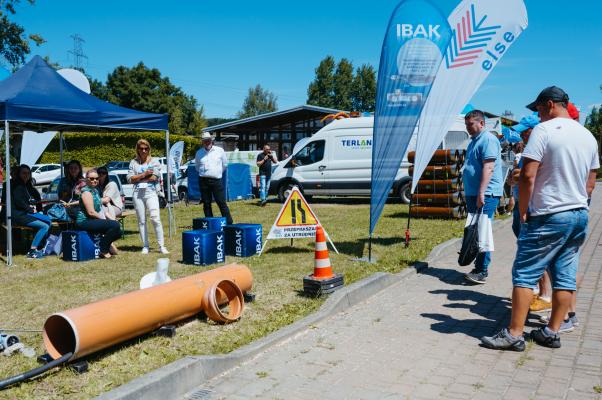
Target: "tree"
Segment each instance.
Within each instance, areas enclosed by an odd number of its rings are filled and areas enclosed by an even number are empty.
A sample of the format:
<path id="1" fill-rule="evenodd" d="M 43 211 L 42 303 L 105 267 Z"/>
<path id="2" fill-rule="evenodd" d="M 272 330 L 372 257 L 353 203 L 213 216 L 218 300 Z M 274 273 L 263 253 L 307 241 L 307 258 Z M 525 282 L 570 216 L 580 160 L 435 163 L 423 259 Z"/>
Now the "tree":
<path id="1" fill-rule="evenodd" d="M 113 72 L 108 75 L 106 85 L 96 81 L 91 83 L 93 94 L 110 102 L 126 107 L 148 112 L 170 114 L 169 127 L 171 133 L 178 134 L 200 134 L 202 128 L 206 126 L 202 107 L 198 108 L 196 99 L 192 96 L 186 95 L 181 88 L 173 85 L 167 77 L 163 77 L 157 68 L 149 69 L 141 62 L 131 68 L 119 65 Z"/>
<path id="2" fill-rule="evenodd" d="M 308 98 L 307 103 L 313 105 L 324 107 L 333 108 L 335 107 L 334 91 L 334 77 L 335 61 L 332 56 L 328 56 L 323 59 L 315 70 L 315 78 L 313 82 L 311 82 L 308 88 Z"/>
<path id="3" fill-rule="evenodd" d="M 353 80 L 352 89 L 353 110 L 355 111 L 374 112 L 376 99 L 376 74 L 374 69 L 371 65 L 365 64 L 358 68 L 357 68 L 355 76 Z"/>
<path id="4" fill-rule="evenodd" d="M 26 36 L 24 27 L 9 20 L 9 15 L 16 14 L 15 7 L 21 0 L 4 0 L 0 2 L 0 54 L 15 68 L 24 63 L 25 56 L 31 52 L 30 41 L 38 46 L 46 42 L 39 34 L 31 34 Z M 34 4 L 35 0 L 28 0 L 29 4 Z"/>
<path id="5" fill-rule="evenodd" d="M 333 91 L 334 99 L 334 108 L 349 111 L 353 109 L 353 103 L 352 96 L 354 76 L 354 69 L 352 63 L 345 58 L 344 58 L 339 61 L 334 77 Z"/>
<path id="6" fill-rule="evenodd" d="M 236 115 L 240 118 L 245 118 L 272 112 L 277 110 L 277 97 L 271 92 L 262 88 L 258 83 L 254 88 L 249 88 L 247 96 L 243 103 L 242 110 Z"/>

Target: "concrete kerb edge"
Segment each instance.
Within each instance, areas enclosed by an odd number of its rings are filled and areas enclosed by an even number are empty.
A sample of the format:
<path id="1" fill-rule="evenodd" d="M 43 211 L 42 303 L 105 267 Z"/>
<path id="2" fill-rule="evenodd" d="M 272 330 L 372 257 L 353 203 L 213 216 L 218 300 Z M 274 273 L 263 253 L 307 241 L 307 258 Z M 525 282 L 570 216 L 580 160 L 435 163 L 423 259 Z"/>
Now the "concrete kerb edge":
<path id="1" fill-rule="evenodd" d="M 100 400 L 131 400 L 143 398 L 147 400 L 173 398 L 187 394 L 205 381 L 215 377 L 241 364 L 273 346 L 289 338 L 315 324 L 331 316 L 347 309 L 365 300 L 388 287 L 404 280 L 428 267 L 428 263 L 434 261 L 448 248 L 460 242 L 462 238 L 454 238 L 436 246 L 430 253 L 424 262 L 416 264 L 396 274 L 378 272 L 360 281 L 354 283 L 332 294 L 325 302 L 318 311 L 296 322 L 225 355 L 197 356 L 187 356 L 135 379 L 96 398 Z M 494 222 L 494 231 L 508 225 L 508 220 Z"/>

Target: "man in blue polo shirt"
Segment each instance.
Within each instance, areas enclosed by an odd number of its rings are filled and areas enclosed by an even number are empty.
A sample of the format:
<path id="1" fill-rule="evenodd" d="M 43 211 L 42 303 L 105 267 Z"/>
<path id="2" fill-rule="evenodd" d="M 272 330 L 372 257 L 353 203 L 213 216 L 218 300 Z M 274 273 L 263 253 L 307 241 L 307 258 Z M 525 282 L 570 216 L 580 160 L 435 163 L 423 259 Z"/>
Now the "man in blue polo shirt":
<path id="1" fill-rule="evenodd" d="M 465 122 L 467 131 L 472 138 L 467 148 L 465 164 L 464 165 L 463 180 L 467 209 L 468 213 L 477 213 L 479 210 L 491 220 L 493 217 L 503 191 L 501 148 L 498 138 L 493 134 L 485 130 L 485 117 L 483 112 L 479 110 L 473 110 L 465 115 Z M 477 256 L 473 270 L 464 276 L 467 280 L 477 284 L 484 284 L 488 275 L 487 271 L 491 260 L 490 252 L 481 252 Z"/>

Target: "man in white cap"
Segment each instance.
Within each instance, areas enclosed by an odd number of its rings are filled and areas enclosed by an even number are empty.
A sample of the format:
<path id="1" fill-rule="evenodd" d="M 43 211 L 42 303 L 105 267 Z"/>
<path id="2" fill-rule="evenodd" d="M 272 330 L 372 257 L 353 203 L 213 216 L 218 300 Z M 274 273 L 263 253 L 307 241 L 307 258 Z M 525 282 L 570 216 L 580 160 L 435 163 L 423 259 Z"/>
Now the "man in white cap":
<path id="1" fill-rule="evenodd" d="M 199 185 L 205 217 L 213 217 L 212 207 L 211 203 L 213 197 L 220 210 L 222 217 L 225 217 L 228 225 L 233 223 L 229 208 L 227 206 L 222 178 L 223 172 L 227 166 L 227 159 L 223 149 L 213 145 L 213 138 L 209 132 L 202 133 L 202 146 L 197 152 L 195 158 L 195 167 L 198 173 L 199 179 Z"/>

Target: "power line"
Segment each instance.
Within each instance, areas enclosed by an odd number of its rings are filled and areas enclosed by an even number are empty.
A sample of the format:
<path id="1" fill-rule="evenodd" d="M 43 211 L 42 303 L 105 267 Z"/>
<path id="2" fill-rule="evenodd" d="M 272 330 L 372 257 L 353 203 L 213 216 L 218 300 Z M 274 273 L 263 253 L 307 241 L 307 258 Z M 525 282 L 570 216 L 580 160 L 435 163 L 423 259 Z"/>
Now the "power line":
<path id="1" fill-rule="evenodd" d="M 73 40 L 73 49 L 68 52 L 73 55 L 74 61 L 74 67 L 78 69 L 84 69 L 83 61 L 85 59 L 87 64 L 88 57 L 83 53 L 82 43 L 85 43 L 85 40 L 77 33 L 70 36 Z"/>

